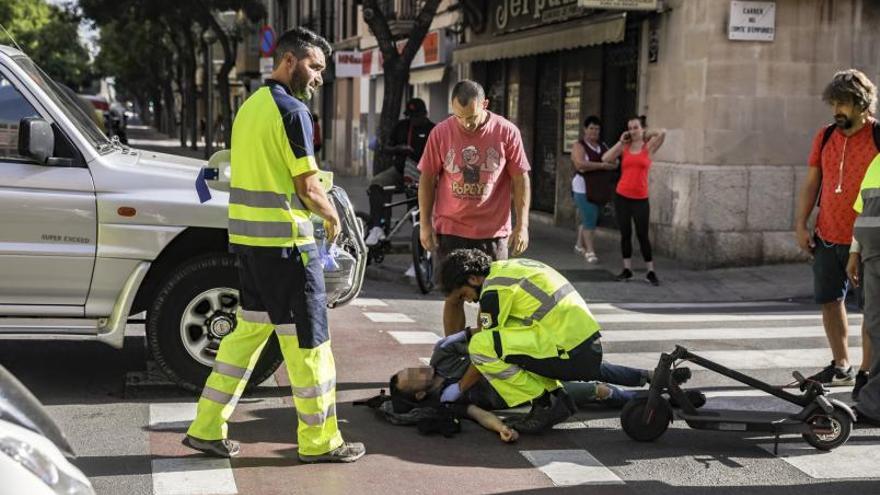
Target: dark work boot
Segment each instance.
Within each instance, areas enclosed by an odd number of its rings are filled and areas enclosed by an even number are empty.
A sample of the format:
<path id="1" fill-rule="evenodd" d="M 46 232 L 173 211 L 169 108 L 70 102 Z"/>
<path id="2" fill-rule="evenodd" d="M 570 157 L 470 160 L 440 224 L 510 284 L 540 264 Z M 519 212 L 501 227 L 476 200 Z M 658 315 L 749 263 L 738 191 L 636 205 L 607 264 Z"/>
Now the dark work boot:
<path id="1" fill-rule="evenodd" d="M 513 428 L 522 433 L 540 433 L 549 429 L 554 425 L 559 423 L 571 416 L 576 409 L 576 406 L 573 401 L 564 390 L 560 388 L 552 393 L 547 392 L 540 398 L 533 401 L 531 410 L 524 418 L 509 425 Z M 547 400 L 544 398 L 549 398 L 549 405 Z"/>
<path id="2" fill-rule="evenodd" d="M 227 439 L 213 440 L 204 440 L 188 435 L 181 442 L 186 446 L 214 457 L 229 458 L 238 455 L 240 451 L 240 447 L 238 442 Z"/>

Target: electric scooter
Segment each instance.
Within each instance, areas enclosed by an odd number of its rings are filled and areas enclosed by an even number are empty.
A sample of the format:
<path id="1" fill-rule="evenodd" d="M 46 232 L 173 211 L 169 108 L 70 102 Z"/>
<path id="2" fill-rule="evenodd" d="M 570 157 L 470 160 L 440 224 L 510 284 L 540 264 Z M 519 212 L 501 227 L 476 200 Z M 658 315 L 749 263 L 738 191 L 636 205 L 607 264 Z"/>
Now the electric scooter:
<path id="1" fill-rule="evenodd" d="M 778 443 L 780 434 L 800 434 L 807 443 L 820 450 L 829 451 L 846 443 L 856 419 L 850 407 L 839 400 L 827 398 L 825 389 L 821 383 L 806 379 L 796 370 L 793 375 L 803 393 L 796 395 L 721 365 L 692 353 L 682 346 L 676 346 L 674 352 L 661 354 L 647 397 L 631 400 L 623 410 L 621 416 L 622 428 L 631 439 L 644 442 L 653 441 L 664 433 L 674 418 L 682 420 L 694 429 L 742 432 L 763 432 L 775 435 L 774 455 L 778 454 Z M 799 413 L 743 411 L 720 409 L 697 409 L 672 376 L 672 371 L 679 362 L 687 361 L 802 407 Z M 681 408 L 673 411 L 667 395 Z"/>

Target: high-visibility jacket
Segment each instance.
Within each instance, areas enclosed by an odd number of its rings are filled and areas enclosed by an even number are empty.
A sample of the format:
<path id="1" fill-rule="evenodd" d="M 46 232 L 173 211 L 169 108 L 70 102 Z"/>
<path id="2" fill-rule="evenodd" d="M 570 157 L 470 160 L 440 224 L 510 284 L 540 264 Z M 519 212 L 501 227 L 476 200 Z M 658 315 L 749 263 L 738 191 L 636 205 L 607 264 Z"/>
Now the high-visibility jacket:
<path id="1" fill-rule="evenodd" d="M 498 331 L 501 336 L 495 350 L 498 359 L 510 355 L 527 355 L 537 359 L 565 356 L 566 353 L 596 334 L 601 329 L 584 301 L 567 279 L 554 269 L 537 261 L 520 258 L 493 262 L 483 286 L 480 301 L 480 324 L 483 331 Z"/>
<path id="2" fill-rule="evenodd" d="M 861 256 L 864 261 L 880 256 L 880 154 L 878 154 L 871 163 L 863 179 L 860 190 L 853 207 L 859 214 L 854 225 L 854 236 L 861 246 Z"/>
<path id="3" fill-rule="evenodd" d="M 266 84 L 247 99 L 238 111 L 232 128 L 231 147 L 231 169 L 229 207 L 229 240 L 232 245 L 279 248 L 314 244 L 313 230 L 308 211 L 292 207 L 296 202 L 293 178 L 317 170 L 313 148 L 313 133 L 311 113 L 303 103 L 292 96 L 286 86 L 274 80 L 268 80 Z"/>

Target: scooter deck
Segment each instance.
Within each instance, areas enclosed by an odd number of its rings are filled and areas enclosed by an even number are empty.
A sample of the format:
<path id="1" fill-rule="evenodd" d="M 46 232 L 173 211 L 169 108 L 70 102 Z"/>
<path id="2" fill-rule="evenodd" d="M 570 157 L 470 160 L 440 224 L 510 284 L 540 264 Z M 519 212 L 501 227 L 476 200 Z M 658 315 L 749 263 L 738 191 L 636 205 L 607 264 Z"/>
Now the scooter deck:
<path id="1" fill-rule="evenodd" d="M 683 420 L 692 428 L 699 429 L 725 431 L 739 431 L 746 432 L 753 431 L 777 433 L 800 433 L 809 431 L 809 427 L 803 422 L 792 418 L 791 413 L 779 412 L 699 409 L 697 414 L 688 414 L 682 411 L 675 411 L 676 418 Z"/>

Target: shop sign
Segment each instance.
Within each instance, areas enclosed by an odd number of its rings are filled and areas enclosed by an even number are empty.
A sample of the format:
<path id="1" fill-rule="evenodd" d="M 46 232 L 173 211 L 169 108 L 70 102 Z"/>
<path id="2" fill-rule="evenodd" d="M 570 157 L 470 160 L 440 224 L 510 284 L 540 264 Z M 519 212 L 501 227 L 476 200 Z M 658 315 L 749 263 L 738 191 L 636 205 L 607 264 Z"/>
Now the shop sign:
<path id="1" fill-rule="evenodd" d="M 728 35 L 729 40 L 762 41 L 774 41 L 775 33 L 775 1 L 731 1 Z"/>
<path id="2" fill-rule="evenodd" d="M 579 0 L 489 0 L 489 12 L 492 18 L 492 31 L 497 34 L 529 28 L 562 21 L 583 15 L 583 10 L 579 5 Z"/>
<path id="3" fill-rule="evenodd" d="M 657 0 L 580 0 L 579 5 L 584 8 L 595 9 L 624 10 L 657 10 Z"/>
<path id="4" fill-rule="evenodd" d="M 581 126 L 580 118 L 581 96 L 581 81 L 565 82 L 565 93 L 563 109 L 563 152 L 570 153 L 574 143 L 579 139 Z"/>
<path id="5" fill-rule="evenodd" d="M 355 51 L 338 51 L 334 53 L 335 75 L 338 78 L 347 78 L 360 77 L 363 73 L 363 53 Z"/>
<path id="6" fill-rule="evenodd" d="M 444 36 L 440 36 L 440 31 L 431 31 L 425 37 L 420 48 L 415 55 L 411 64 L 410 69 L 416 69 L 422 67 L 446 63 L 448 55 L 451 51 L 449 44 L 449 40 Z M 377 47 L 362 53 L 362 75 L 367 76 L 375 76 L 383 73 L 383 58 L 381 52 Z M 397 46 L 398 52 L 402 52 L 406 45 L 407 40 L 402 40 L 397 42 Z"/>

